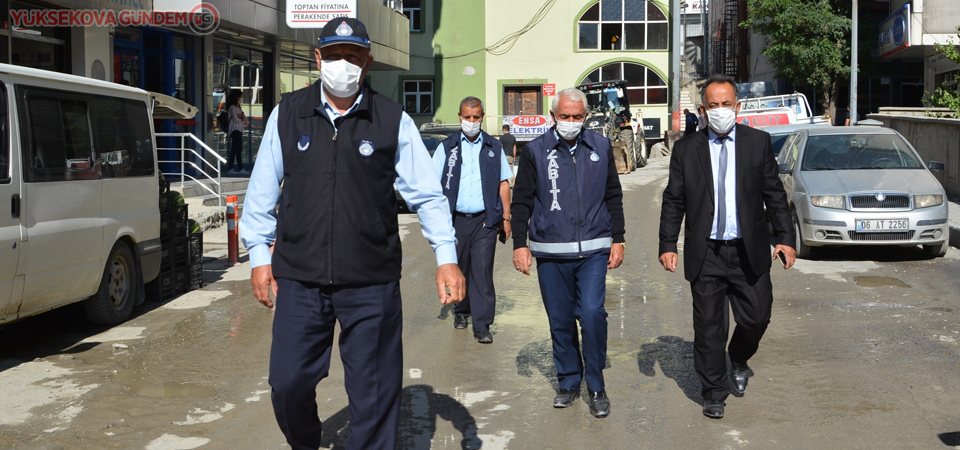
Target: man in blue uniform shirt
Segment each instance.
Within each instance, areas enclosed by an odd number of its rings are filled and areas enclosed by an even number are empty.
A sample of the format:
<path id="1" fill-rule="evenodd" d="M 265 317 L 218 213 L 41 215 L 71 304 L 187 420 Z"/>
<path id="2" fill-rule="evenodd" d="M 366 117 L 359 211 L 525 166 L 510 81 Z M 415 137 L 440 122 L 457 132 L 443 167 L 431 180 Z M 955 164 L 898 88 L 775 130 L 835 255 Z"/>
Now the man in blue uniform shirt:
<path id="1" fill-rule="evenodd" d="M 393 182 L 412 211 L 418 211 L 423 232 L 437 254 L 437 292 L 443 305 L 458 302 L 464 297 L 464 279 L 457 265 L 455 242 L 447 201 L 440 190 L 439 177 L 412 121 L 400 105 L 382 96 L 361 82 L 373 61 L 368 35 L 361 21 L 342 17 L 329 22 L 321 31 L 315 56 L 322 79 L 310 86 L 285 95 L 268 119 L 247 194 L 240 228 L 253 268 L 251 280 L 256 300 L 275 311 L 269 375 L 272 402 L 279 426 L 293 450 L 317 450 L 321 442 L 321 423 L 317 414 L 316 386 L 329 370 L 335 323 L 340 322 L 340 351 L 351 420 L 347 449 L 392 449 L 396 447 L 402 383 L 402 313 L 399 287 L 401 252 Z"/>
<path id="2" fill-rule="evenodd" d="M 610 401 L 607 397 L 602 373 L 606 362 L 607 314 L 604 308 L 606 271 L 621 266 L 624 254 L 624 220 L 621 188 L 610 141 L 597 133 L 582 129 L 587 101 L 585 94 L 574 88 L 561 90 L 554 99 L 551 110 L 556 126 L 527 145 L 526 150 L 521 153 L 512 206 L 514 238 L 514 263 L 517 270 L 529 275 L 533 257 L 537 257 L 537 270 L 542 297 L 549 321 L 559 388 L 553 403 L 554 408 L 569 408 L 579 395 L 581 382 L 586 377 L 590 413 L 601 419 L 610 414 Z M 579 320 L 583 345 L 582 356 L 577 334 Z"/>
<path id="3" fill-rule="evenodd" d="M 482 344 L 493 343 L 489 327 L 493 323 L 496 299 L 493 278 L 493 264 L 498 230 L 504 241 L 510 237 L 510 192 L 509 179 L 514 175 L 499 141 L 481 130 L 484 113 L 482 101 L 475 97 L 466 97 L 460 104 L 459 116 L 461 123 L 461 132 L 455 133 L 442 142 L 433 155 L 433 159 L 438 169 L 444 194 L 448 198 L 457 240 L 457 256 L 461 270 L 467 280 L 467 297 L 454 308 L 454 327 L 465 330 L 469 316 L 473 321 L 474 337 Z"/>

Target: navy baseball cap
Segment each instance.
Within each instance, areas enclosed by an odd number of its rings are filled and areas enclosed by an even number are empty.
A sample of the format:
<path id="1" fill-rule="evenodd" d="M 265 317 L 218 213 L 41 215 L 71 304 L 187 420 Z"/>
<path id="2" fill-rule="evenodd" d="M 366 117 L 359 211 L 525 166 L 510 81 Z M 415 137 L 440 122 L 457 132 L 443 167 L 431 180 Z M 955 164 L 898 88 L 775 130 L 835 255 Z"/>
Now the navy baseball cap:
<path id="1" fill-rule="evenodd" d="M 340 17 L 331 20 L 323 27 L 318 40 L 318 46 L 321 48 L 333 45 L 342 44 L 350 44 L 360 46 L 366 48 L 370 48 L 370 41 L 364 24 L 355 18 Z"/>

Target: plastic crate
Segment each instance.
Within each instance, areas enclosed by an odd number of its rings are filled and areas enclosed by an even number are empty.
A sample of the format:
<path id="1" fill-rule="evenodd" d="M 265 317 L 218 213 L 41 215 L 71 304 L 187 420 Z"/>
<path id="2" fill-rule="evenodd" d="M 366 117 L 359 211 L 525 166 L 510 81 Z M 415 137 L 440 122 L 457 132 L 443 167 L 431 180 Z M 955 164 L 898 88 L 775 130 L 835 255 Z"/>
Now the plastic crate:
<path id="1" fill-rule="evenodd" d="M 191 238 L 187 237 L 178 237 L 173 240 L 172 262 L 175 267 L 180 267 L 185 266 L 191 263 L 190 259 L 190 244 Z"/>
<path id="2" fill-rule="evenodd" d="M 161 215 L 166 214 L 170 212 L 170 205 L 171 203 L 167 194 L 161 194 L 159 197 L 159 210 Z"/>
<path id="3" fill-rule="evenodd" d="M 189 281 L 188 286 L 189 290 L 199 289 L 203 287 L 203 263 L 199 262 L 190 265 L 189 276 Z"/>
<path id="4" fill-rule="evenodd" d="M 175 282 L 175 270 L 162 270 L 156 282 L 158 299 L 163 300 L 174 296 L 179 293 Z"/>
<path id="5" fill-rule="evenodd" d="M 187 204 L 174 206 L 173 217 L 173 234 L 174 238 L 178 238 L 187 236 L 189 231 L 187 227 L 188 209 L 188 205 Z"/>
<path id="6" fill-rule="evenodd" d="M 188 253 L 187 261 L 191 264 L 201 263 L 203 260 L 203 233 L 191 233 L 188 238 L 189 240 L 187 249 Z"/>
<path id="7" fill-rule="evenodd" d="M 177 238 L 186 237 L 188 233 L 187 222 L 188 209 L 185 204 L 180 206 L 174 206 L 170 212 L 161 214 L 160 233 L 161 241 L 171 241 Z"/>
<path id="8" fill-rule="evenodd" d="M 163 289 L 165 296 L 175 296 L 183 293 L 189 291 L 189 275 L 190 267 L 176 267 L 170 272 L 168 272 L 169 276 L 163 280 L 166 283 Z"/>

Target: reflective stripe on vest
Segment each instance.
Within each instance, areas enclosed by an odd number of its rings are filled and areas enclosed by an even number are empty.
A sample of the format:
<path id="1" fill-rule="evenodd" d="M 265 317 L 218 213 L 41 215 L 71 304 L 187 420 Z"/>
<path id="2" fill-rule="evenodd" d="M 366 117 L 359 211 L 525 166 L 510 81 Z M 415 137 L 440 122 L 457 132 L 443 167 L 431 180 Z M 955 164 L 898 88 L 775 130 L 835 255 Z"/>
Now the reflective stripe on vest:
<path id="1" fill-rule="evenodd" d="M 592 251 L 611 247 L 612 243 L 612 237 L 605 237 L 580 242 L 554 243 L 547 243 L 532 241 L 528 242 L 529 250 L 537 252 L 551 254 L 567 254 Z"/>

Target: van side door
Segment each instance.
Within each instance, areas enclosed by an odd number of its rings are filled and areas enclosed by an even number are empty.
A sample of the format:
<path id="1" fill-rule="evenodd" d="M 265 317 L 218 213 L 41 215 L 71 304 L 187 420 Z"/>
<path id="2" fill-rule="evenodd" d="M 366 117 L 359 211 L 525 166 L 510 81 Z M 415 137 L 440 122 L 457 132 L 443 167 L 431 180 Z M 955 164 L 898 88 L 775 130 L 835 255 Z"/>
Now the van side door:
<path id="1" fill-rule="evenodd" d="M 19 154 L 10 137 L 11 125 L 11 112 L 5 81 L 0 78 L 0 199 L 6 211 L 0 212 L 0 324 L 15 318 L 19 306 L 21 283 L 17 283 L 17 270 L 21 245 L 21 211 L 20 182 L 18 166 Z"/>
<path id="2" fill-rule="evenodd" d="M 104 268 L 101 163 L 94 149 L 89 96 L 81 93 L 19 84 L 16 88 L 20 136 L 23 158 L 23 205 L 22 218 L 26 232 L 21 255 L 25 276 L 20 315 L 29 315 L 88 297 L 97 291 Z"/>

